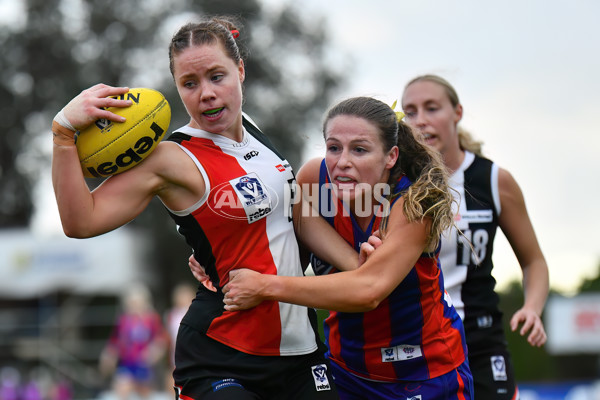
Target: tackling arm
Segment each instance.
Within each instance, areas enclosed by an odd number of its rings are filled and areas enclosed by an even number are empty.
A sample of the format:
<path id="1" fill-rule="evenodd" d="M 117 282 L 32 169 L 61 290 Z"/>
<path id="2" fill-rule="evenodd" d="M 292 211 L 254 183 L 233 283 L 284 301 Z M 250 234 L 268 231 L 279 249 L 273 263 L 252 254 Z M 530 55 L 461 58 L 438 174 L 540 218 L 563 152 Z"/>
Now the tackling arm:
<path id="1" fill-rule="evenodd" d="M 398 286 L 414 266 L 426 246 L 428 222 L 408 222 L 402 211 L 403 198 L 395 203 L 390 216 L 387 233 L 383 242 L 361 267 L 355 270 L 320 276 L 296 277 L 287 277 L 271 275 L 263 275 L 247 269 L 230 272 L 230 281 L 224 288 L 226 309 L 232 311 L 250 308 L 265 300 L 274 300 L 318 308 L 347 312 L 362 312 L 372 310 Z"/>

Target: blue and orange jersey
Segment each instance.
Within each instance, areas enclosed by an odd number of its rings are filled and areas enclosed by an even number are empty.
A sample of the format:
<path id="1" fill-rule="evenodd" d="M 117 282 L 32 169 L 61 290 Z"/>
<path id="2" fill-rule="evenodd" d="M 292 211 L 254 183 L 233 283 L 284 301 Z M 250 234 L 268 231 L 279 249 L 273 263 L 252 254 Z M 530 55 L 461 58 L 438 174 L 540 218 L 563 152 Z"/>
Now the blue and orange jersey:
<path id="1" fill-rule="evenodd" d="M 162 324 L 162 321 L 158 313 L 152 311 L 143 314 L 125 313 L 120 315 L 110 337 L 108 346 L 114 349 L 119 356 L 120 363 L 126 365 L 147 365 L 147 353 L 149 348 L 158 343 L 166 343 L 167 339 L 165 330 Z"/>
<path id="2" fill-rule="evenodd" d="M 443 278 L 438 260 L 439 247 L 435 253 L 423 253 L 408 275 L 376 309 L 363 313 L 348 313 L 332 311 L 323 324 L 328 347 L 328 357 L 347 371 L 364 378 L 380 381 L 419 381 L 437 377 L 457 368 L 466 358 L 466 348 L 463 325 L 444 289 Z M 361 245 L 381 224 L 381 216 L 374 215 L 366 231 L 362 230 L 351 213 L 337 212 L 333 214 L 321 212 L 330 224 L 358 251 Z M 321 192 L 326 194 L 320 198 L 320 210 L 342 209 L 344 205 L 331 189 L 325 163 L 322 161 L 319 181 Z M 401 193 L 412 184 L 404 175 L 396 184 L 391 207 L 395 204 Z M 337 272 L 312 255 L 313 267 L 317 274 Z"/>

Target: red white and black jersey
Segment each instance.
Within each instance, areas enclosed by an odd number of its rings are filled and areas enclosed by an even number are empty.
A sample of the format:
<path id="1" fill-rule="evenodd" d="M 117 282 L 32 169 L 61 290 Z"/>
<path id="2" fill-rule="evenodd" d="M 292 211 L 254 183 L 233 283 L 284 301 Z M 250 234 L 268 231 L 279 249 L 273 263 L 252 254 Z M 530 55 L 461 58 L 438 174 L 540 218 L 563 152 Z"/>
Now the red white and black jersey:
<path id="1" fill-rule="evenodd" d="M 498 306 L 499 298 L 495 291 L 496 282 L 492 274 L 493 265 L 492 260 L 493 244 L 498 225 L 498 217 L 501 212 L 498 185 L 498 165 L 487 159 L 465 151 L 465 157 L 461 165 L 452 175 L 449 182 L 459 203 L 456 213 L 456 226 L 464 234 L 460 235 L 454 227 L 442 235 L 440 255 L 440 261 L 444 275 L 446 288 L 452 299 L 454 305 L 463 320 L 470 354 L 493 349 L 506 347 L 502 324 L 502 314 Z"/>
<path id="2" fill-rule="evenodd" d="M 172 134 L 168 140 L 178 143 L 196 164 L 206 183 L 206 193 L 196 204 L 185 210 L 169 210 L 181 233 L 194 250 L 195 257 L 205 268 L 215 287 L 221 288 L 227 283 L 229 272 L 234 269 L 247 268 L 266 274 L 289 276 L 302 276 L 298 246 L 295 236 L 289 205 L 295 179 L 291 166 L 274 149 L 266 137 L 245 117 L 243 139 L 239 143 L 223 136 L 185 126 Z M 224 311 L 222 291 L 215 293 L 200 289 L 182 322 L 204 332 L 210 337 L 226 345 L 246 353 L 265 356 L 298 355 L 314 352 L 317 348 L 315 333 L 310 323 L 306 307 L 266 300 L 255 308 L 240 312 Z"/>

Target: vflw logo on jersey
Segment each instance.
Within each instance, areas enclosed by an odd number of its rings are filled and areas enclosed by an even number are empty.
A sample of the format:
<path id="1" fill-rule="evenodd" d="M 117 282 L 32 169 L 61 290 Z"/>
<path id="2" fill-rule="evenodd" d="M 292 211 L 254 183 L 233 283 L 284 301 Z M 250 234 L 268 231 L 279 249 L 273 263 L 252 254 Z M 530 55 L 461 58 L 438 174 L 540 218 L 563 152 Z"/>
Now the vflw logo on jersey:
<path id="1" fill-rule="evenodd" d="M 249 223 L 255 222 L 265 217 L 271 213 L 273 208 L 270 194 L 266 185 L 260 179 L 256 173 L 250 173 L 244 176 L 239 177 L 229 181 L 236 193 L 246 214 Z"/>
<path id="2" fill-rule="evenodd" d="M 420 357 L 422 356 L 421 346 L 417 345 L 411 345 L 403 344 L 397 346 L 385 348 L 381 348 L 382 362 L 391 362 L 402 361 Z"/>
<path id="3" fill-rule="evenodd" d="M 278 201 L 277 194 L 271 189 L 264 184 L 256 173 L 249 173 L 218 185 L 211 190 L 213 199 L 208 202 L 208 205 L 213 212 L 225 218 L 253 223 L 269 215 L 277 207 Z"/>
<path id="4" fill-rule="evenodd" d="M 505 360 L 502 355 L 497 355 L 490 358 L 492 369 L 493 377 L 494 381 L 507 381 L 507 374 Z"/>
<path id="5" fill-rule="evenodd" d="M 327 371 L 327 366 L 324 364 L 319 364 L 311 367 L 313 377 L 317 391 L 332 390 L 326 373 Z"/>

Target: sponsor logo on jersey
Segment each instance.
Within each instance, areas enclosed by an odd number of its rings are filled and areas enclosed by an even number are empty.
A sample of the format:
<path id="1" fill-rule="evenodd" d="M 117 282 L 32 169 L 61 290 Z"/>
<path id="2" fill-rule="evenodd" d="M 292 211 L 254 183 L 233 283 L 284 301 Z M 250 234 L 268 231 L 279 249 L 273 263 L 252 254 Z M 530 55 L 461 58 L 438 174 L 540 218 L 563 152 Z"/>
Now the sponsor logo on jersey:
<path id="1" fill-rule="evenodd" d="M 422 395 L 415 395 L 417 396 L 407 397 L 407 400 L 422 400 Z"/>
<path id="2" fill-rule="evenodd" d="M 460 213 L 460 215 L 457 215 L 457 219 L 467 223 L 489 223 L 493 221 L 493 212 L 490 208 L 489 210 L 467 210 Z"/>
<path id="3" fill-rule="evenodd" d="M 382 362 L 388 362 L 403 361 L 423 356 L 422 355 L 421 346 L 409 345 L 404 344 L 396 346 L 393 347 L 381 348 Z"/>
<path id="4" fill-rule="evenodd" d="M 223 183 L 215 187 L 212 191 L 213 196 L 208 205 L 212 211 L 228 219 L 247 220 L 249 224 L 255 222 L 269 215 L 277 205 L 278 201 L 276 193 L 265 185 L 256 173 L 253 172 Z M 244 215 L 239 212 L 240 208 L 244 211 Z"/>
<path id="5" fill-rule="evenodd" d="M 255 150 L 254 150 L 252 151 L 251 151 L 245 155 L 244 154 L 244 158 L 246 161 L 249 160 L 254 157 L 259 155 L 259 152 Z"/>
<path id="6" fill-rule="evenodd" d="M 325 364 L 319 364 L 311 367 L 313 378 L 315 383 L 316 391 L 332 390 L 326 373 L 327 372 L 327 368 Z"/>
<path id="7" fill-rule="evenodd" d="M 506 369 L 505 360 L 502 355 L 497 355 L 490 358 L 491 363 L 491 367 L 493 375 L 493 379 L 496 381 L 507 381 L 507 373 Z"/>

